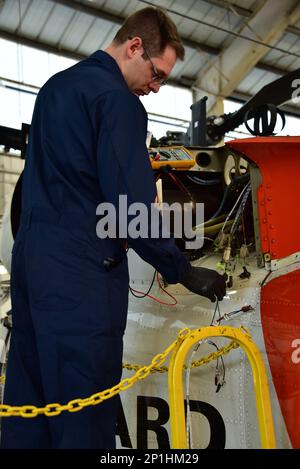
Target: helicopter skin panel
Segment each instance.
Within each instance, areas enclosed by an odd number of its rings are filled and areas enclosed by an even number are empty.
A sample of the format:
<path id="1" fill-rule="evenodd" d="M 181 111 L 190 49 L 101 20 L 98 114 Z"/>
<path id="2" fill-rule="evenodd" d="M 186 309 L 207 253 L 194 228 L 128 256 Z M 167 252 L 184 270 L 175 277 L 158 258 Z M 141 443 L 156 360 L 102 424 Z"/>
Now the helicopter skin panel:
<path id="1" fill-rule="evenodd" d="M 259 137 L 229 142 L 228 146 L 252 161 L 257 165 L 260 171 L 262 182 L 257 191 L 257 198 L 261 245 L 263 254 L 268 254 L 271 260 L 283 260 L 288 265 L 296 261 L 300 250 L 300 221 L 297 215 L 296 204 L 300 197 L 300 187 L 299 182 L 300 164 L 299 153 L 300 137 Z M 291 442 L 294 448 L 300 448 L 300 427 L 299 420 L 300 396 L 300 327 L 299 319 L 300 313 L 300 270 L 298 265 L 294 263 L 295 269 L 291 272 L 279 275 L 261 288 L 261 318 L 267 356 L 281 410 Z"/>
<path id="2" fill-rule="evenodd" d="M 265 345 L 274 384 L 288 433 L 292 444 L 294 448 L 300 448 L 300 352 L 300 324 L 299 320 L 300 314 L 300 269 L 294 271 L 271 280 L 262 288 L 261 295 L 261 316 Z"/>
<path id="3" fill-rule="evenodd" d="M 300 251 L 300 219 L 297 215 L 296 201 L 300 200 L 300 186 L 299 182 L 300 164 L 299 153 L 300 137 L 259 137 L 227 142 L 227 146 L 241 153 L 243 157 L 256 163 L 261 173 L 262 183 L 258 190 L 257 197 L 262 250 L 264 254 L 269 252 L 271 260 L 285 258 Z"/>

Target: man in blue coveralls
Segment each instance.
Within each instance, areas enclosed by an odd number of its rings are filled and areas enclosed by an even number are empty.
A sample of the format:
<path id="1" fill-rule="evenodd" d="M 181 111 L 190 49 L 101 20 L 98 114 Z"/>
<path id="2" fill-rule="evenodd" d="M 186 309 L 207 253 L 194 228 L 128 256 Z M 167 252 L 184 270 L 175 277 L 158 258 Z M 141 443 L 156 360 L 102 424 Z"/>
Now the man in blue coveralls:
<path id="1" fill-rule="evenodd" d="M 23 180 L 21 225 L 13 248 L 12 271 L 12 305 L 13 325 L 6 380 L 4 403 L 12 405 L 31 404 L 40 407 L 50 403 L 67 403 L 76 398 L 88 396 L 119 383 L 122 370 L 122 342 L 127 316 L 129 278 L 124 240 L 113 238 L 99 239 L 96 234 L 96 208 L 100 202 L 111 202 L 117 209 L 120 194 L 127 194 L 128 204 L 139 201 L 149 207 L 155 199 L 156 189 L 146 146 L 147 116 L 138 96 L 158 91 L 170 73 L 177 59 L 184 59 L 184 50 L 175 26 L 161 9 L 145 8 L 128 18 L 106 51 L 99 51 L 68 69 L 55 75 L 43 86 L 38 95 L 33 115 Z M 42 415 L 29 419 L 14 417 L 2 419 L 1 448 L 114 448 L 118 402 L 117 397 L 75 413 L 65 412 L 50 418 Z M 181 282 L 192 291 L 212 299 L 222 299 L 225 293 L 225 280 L 213 270 L 192 267 L 177 247 L 173 239 L 129 238 L 128 243 L 143 259 L 153 265 L 169 283 Z"/>

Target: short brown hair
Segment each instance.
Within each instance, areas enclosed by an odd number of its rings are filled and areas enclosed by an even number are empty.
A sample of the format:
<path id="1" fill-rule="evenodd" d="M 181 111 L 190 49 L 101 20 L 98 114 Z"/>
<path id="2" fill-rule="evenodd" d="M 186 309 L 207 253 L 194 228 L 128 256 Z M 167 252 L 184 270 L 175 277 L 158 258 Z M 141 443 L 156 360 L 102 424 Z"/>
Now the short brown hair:
<path id="1" fill-rule="evenodd" d="M 177 58 L 183 60 L 185 53 L 183 45 L 178 33 L 176 26 L 163 9 L 159 8 L 147 7 L 129 16 L 117 33 L 114 39 L 115 43 L 122 44 L 131 37 L 137 36 L 141 38 L 147 50 L 151 56 L 157 56 L 162 54 L 167 46 L 171 47 L 175 50 Z"/>

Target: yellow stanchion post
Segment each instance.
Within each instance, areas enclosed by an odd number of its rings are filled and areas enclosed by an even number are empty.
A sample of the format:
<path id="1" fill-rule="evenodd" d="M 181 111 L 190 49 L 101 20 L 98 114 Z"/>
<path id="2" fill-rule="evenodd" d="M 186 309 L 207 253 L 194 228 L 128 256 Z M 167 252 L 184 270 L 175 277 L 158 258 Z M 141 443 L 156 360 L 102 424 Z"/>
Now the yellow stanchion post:
<path id="1" fill-rule="evenodd" d="M 242 347 L 248 358 L 252 368 L 255 396 L 258 418 L 258 423 L 261 441 L 261 447 L 267 449 L 275 448 L 276 444 L 273 420 L 270 399 L 266 370 L 259 350 L 247 332 L 237 328 L 218 326 L 210 326 L 191 331 L 187 333 L 183 341 L 178 343 L 173 352 L 169 368 L 168 380 L 171 430 L 172 448 L 181 449 L 187 448 L 186 433 L 186 427 L 184 409 L 184 398 L 182 374 L 186 356 L 192 346 L 200 341 L 209 337 L 220 337 L 232 339 Z"/>

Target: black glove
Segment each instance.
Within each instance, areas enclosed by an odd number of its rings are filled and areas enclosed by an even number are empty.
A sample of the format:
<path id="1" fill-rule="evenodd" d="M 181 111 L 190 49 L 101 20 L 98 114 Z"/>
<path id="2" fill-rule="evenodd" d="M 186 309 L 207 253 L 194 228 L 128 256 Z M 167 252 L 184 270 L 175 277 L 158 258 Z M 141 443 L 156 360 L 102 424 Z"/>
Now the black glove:
<path id="1" fill-rule="evenodd" d="M 207 268 L 197 267 L 192 267 L 191 271 L 186 273 L 182 279 L 181 283 L 192 292 L 208 298 L 213 302 L 217 299 L 221 301 L 226 293 L 226 283 L 224 277 L 219 274 L 215 271 Z"/>

